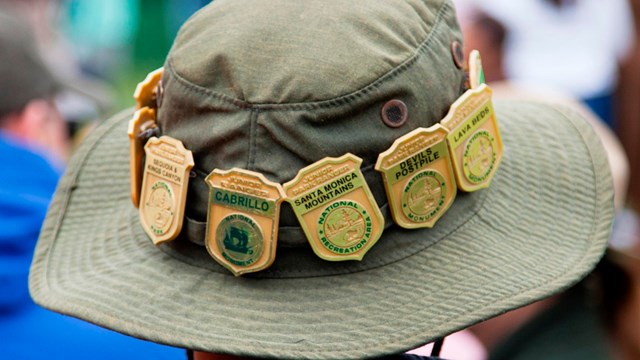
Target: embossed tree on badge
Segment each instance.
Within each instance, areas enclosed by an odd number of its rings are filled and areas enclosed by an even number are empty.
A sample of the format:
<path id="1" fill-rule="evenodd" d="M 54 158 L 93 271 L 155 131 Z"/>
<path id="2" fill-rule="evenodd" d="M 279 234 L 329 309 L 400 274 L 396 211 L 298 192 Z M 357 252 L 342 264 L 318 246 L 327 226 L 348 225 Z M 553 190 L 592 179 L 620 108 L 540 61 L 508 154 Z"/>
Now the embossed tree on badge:
<path id="1" fill-rule="evenodd" d="M 208 224 L 205 243 L 208 251 L 215 260 L 237 276 L 247 273 L 260 271 L 269 267 L 274 261 L 276 253 L 280 205 L 284 199 L 285 195 L 280 184 L 267 180 L 262 174 L 237 168 L 226 171 L 215 169 L 209 174 L 205 180 L 210 189 L 210 194 L 208 216 Z"/>
<path id="2" fill-rule="evenodd" d="M 377 242 L 384 228 L 384 219 L 359 168 L 363 160 L 354 155 L 348 153 L 338 158 L 328 157 L 300 170 L 295 178 L 283 185 L 288 201 L 291 205 L 316 255 L 323 259 L 331 261 L 354 260 L 361 260 L 369 249 Z"/>

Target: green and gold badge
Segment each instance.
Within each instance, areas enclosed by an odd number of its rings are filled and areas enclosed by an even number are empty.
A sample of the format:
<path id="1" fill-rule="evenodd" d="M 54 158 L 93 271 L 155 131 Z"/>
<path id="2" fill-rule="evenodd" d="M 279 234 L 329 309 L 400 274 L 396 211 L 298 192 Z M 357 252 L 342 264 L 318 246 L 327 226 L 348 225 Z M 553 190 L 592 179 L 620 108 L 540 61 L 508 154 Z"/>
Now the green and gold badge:
<path id="1" fill-rule="evenodd" d="M 406 228 L 432 227 L 435 223 L 446 211 L 455 200 L 456 192 L 456 183 L 451 164 L 451 160 L 447 144 L 447 131 L 441 125 L 437 124 L 427 129 L 419 128 L 397 139 L 390 149 L 380 154 L 375 169 L 382 173 L 387 194 L 394 221 L 399 225 Z"/>
<path id="2" fill-rule="evenodd" d="M 247 273 L 260 271 L 269 267 L 274 261 L 276 252 L 280 206 L 285 196 L 280 184 L 267 180 L 262 174 L 242 169 L 235 168 L 227 171 L 213 170 L 205 179 L 210 189 L 207 232 L 205 244 L 210 255 L 219 263 L 228 269 L 236 276 Z"/>
<path id="3" fill-rule="evenodd" d="M 488 187 L 497 170 L 502 158 L 503 147 L 491 99 L 493 91 L 485 84 L 480 84 L 477 88 L 469 90 L 458 99 L 452 106 L 447 116 L 440 123 L 449 131 L 448 142 L 453 161 L 453 167 L 459 189 L 469 192 Z"/>
<path id="4" fill-rule="evenodd" d="M 325 158 L 299 171 L 295 178 L 283 185 L 288 201 L 292 206 L 314 251 L 320 258 L 331 261 L 354 260 L 361 260 L 366 253 L 377 241 L 381 235 L 384 227 L 384 219 L 360 170 L 361 159 L 354 155 L 348 153 L 339 158 Z"/>
<path id="5" fill-rule="evenodd" d="M 159 138 L 153 137 L 146 143 L 144 148 L 146 155 L 139 210 L 141 224 L 146 232 L 155 244 L 173 240 L 181 231 L 183 222 L 190 169 L 195 165 L 191 151 L 184 148 L 182 142 L 168 136 L 163 136 Z"/>

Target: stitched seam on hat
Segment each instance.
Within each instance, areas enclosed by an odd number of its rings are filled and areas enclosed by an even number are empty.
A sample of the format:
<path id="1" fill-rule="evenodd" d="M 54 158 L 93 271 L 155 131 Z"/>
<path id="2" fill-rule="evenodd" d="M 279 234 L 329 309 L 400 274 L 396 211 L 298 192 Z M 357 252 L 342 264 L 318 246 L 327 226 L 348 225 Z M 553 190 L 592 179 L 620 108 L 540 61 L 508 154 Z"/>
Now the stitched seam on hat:
<path id="1" fill-rule="evenodd" d="M 585 270 L 582 276 L 566 284 L 559 288 L 552 290 L 552 284 L 557 281 L 564 278 L 574 270 L 576 265 L 587 262 L 593 262 L 593 256 L 586 258 L 585 255 L 588 255 L 590 248 L 587 248 L 580 260 L 568 267 L 565 271 L 549 280 L 542 281 L 524 291 L 518 292 L 507 298 L 504 298 L 499 302 L 504 305 L 510 305 L 510 309 L 501 309 L 504 312 L 524 305 L 521 304 L 513 305 L 512 299 L 522 298 L 523 299 L 528 297 L 530 293 L 538 291 L 543 287 L 547 286 L 548 291 L 546 296 L 563 291 L 577 282 L 590 272 Z M 575 124 L 565 112 L 552 104 L 548 104 L 569 122 L 584 141 L 585 135 Z M 441 324 L 453 320 L 462 319 L 470 313 L 477 311 L 477 308 L 466 312 L 452 319 L 446 319 Z M 597 231 L 594 231 L 595 227 L 595 220 L 591 223 L 590 240 L 596 235 Z M 490 305 L 482 307 L 482 310 L 499 307 L 498 302 Z M 594 212 L 592 218 L 597 220 L 597 208 L 598 202 L 595 200 Z M 535 299 L 529 299 L 529 303 L 532 303 L 543 298 L 539 293 Z M 590 154 L 592 149 L 588 146 L 586 141 L 583 142 Z M 591 157 L 592 168 L 595 169 L 597 165 Z M 596 184 L 596 188 L 599 188 L 600 181 L 594 180 Z M 592 267 L 596 265 L 594 262 Z"/>
<path id="2" fill-rule="evenodd" d="M 364 270 L 356 270 L 350 271 L 354 273 L 372 270 L 398 262 L 415 255 L 445 238 L 467 224 L 470 220 L 475 218 L 485 206 L 487 197 L 485 193 L 481 200 L 475 208 L 472 214 L 463 222 L 446 234 L 442 236 L 439 240 L 432 243 L 420 250 L 399 258 L 394 261 L 368 268 Z M 555 110 L 562 116 L 568 120 L 582 139 L 585 139 L 585 135 L 566 114 L 556 107 L 551 107 Z M 551 279 L 554 281 L 563 278 L 574 269 L 574 265 L 562 273 Z M 590 238 L 593 238 L 596 232 L 595 229 L 595 222 L 591 222 Z M 543 283 L 540 283 L 536 286 L 530 288 L 529 291 L 534 291 L 540 288 L 541 285 L 549 284 L 548 280 Z M 596 205 L 591 219 L 596 219 L 598 214 L 596 214 L 598 202 L 594 201 Z M 580 261 L 574 264 L 575 265 L 585 262 L 585 252 Z M 594 162 L 592 157 L 592 168 L 595 169 L 597 165 Z M 586 140 L 582 142 L 584 143 L 587 148 L 587 142 Z M 318 276 L 309 276 L 305 278 L 319 277 Z M 568 284 L 563 288 L 567 288 L 572 284 Z M 576 279 L 573 283 L 577 282 L 580 279 Z M 513 296 L 521 295 L 519 293 Z M 588 150 L 591 154 L 591 149 Z M 594 181 L 598 184 L 600 182 Z M 596 187 L 600 187 L 597 184 Z M 557 290 L 558 292 L 562 290 Z"/>
<path id="3" fill-rule="evenodd" d="M 304 103 L 288 103 L 283 104 L 271 103 L 251 103 L 222 94 L 192 83 L 181 76 L 174 69 L 171 57 L 168 57 L 166 63 L 167 72 L 177 80 L 180 84 L 188 89 L 220 100 L 233 105 L 240 109 L 259 109 L 262 111 L 288 111 L 311 110 L 322 108 L 330 108 L 352 103 L 354 101 L 364 97 L 374 90 L 379 87 L 382 82 L 396 77 L 412 66 L 420 56 L 424 55 L 427 51 L 428 47 L 443 24 L 446 10 L 453 12 L 452 6 L 446 0 L 438 11 L 433 27 L 426 37 L 410 56 L 401 63 L 367 85 L 351 93 L 337 96 L 335 98 Z"/>
<path id="4" fill-rule="evenodd" d="M 249 147 L 247 163 L 245 169 L 249 170 L 253 170 L 254 168 L 256 156 L 255 157 L 256 148 L 257 136 L 258 138 L 257 132 L 258 124 L 257 126 L 258 111 L 252 109 L 249 120 L 250 122 L 249 143 Z"/>
<path id="5" fill-rule="evenodd" d="M 490 309 L 496 309 L 500 303 L 512 307 L 506 311 L 525 305 L 519 304 L 515 304 L 509 300 L 519 298 L 526 299 L 531 292 L 539 291 L 541 287 L 547 286 L 551 294 L 561 292 L 576 283 L 589 272 L 585 271 L 583 275 L 559 288 L 551 291 L 552 283 L 566 277 L 566 275 L 571 273 L 577 264 L 587 261 L 593 261 L 592 257 L 587 258 L 583 255 L 589 255 L 589 248 L 587 248 L 580 260 L 569 267 L 564 272 L 549 280 L 539 282 L 536 286 L 531 287 L 523 292 L 516 292 L 512 297 L 503 298 L 500 302 L 496 302 L 481 308 L 481 310 Z M 550 104 L 553 109 L 555 110 L 569 122 L 583 140 L 583 144 L 587 148 L 589 153 L 592 153 L 592 149 L 588 144 L 586 140 L 585 135 L 562 109 Z M 477 313 L 479 309 L 476 308 L 462 313 L 455 317 L 451 318 L 447 318 L 435 325 L 441 325 L 453 321 L 466 318 L 468 314 Z M 599 203 L 597 200 L 598 191 L 595 191 L 596 199 L 592 219 L 597 219 L 597 210 Z M 595 220 L 591 224 L 590 239 L 592 239 L 598 231 L 595 231 Z M 600 187 L 603 179 L 599 179 L 596 174 L 593 181 L 596 185 L 596 189 Z M 534 299 L 530 299 L 529 303 L 532 303 L 542 298 L 540 294 Z M 591 163 L 593 169 L 596 169 L 596 165 L 592 156 Z M 329 352 L 331 350 L 314 350 L 319 353 Z M 484 207 L 484 200 L 482 204 L 478 210 Z M 354 347 L 353 350 L 359 349 L 358 347 Z M 388 345 L 393 343 L 383 343 Z"/>
<path id="6" fill-rule="evenodd" d="M 592 262 L 592 268 L 596 265 L 593 256 L 588 256 L 592 247 L 588 247 L 577 262 L 568 267 L 564 272 L 555 277 L 550 281 L 539 282 L 537 286 L 529 288 L 526 292 L 519 292 L 510 297 L 503 300 L 518 298 L 525 298 L 530 293 L 539 290 L 541 286 L 550 285 L 554 282 L 564 278 L 574 270 L 576 265 L 588 262 Z M 553 109 L 567 120 L 583 140 L 583 144 L 591 154 L 593 149 L 587 143 L 584 132 L 580 130 L 570 116 L 568 116 L 565 109 L 561 109 L 555 104 L 549 103 L 548 106 Z M 558 293 L 568 288 L 576 283 L 590 272 L 586 269 L 581 276 L 568 283 L 563 286 L 552 291 L 552 293 Z M 594 208 L 592 219 L 597 221 L 597 213 L 598 205 L 602 205 L 597 201 L 599 192 L 595 191 Z M 595 225 L 596 221 L 591 221 L 590 234 L 590 241 L 599 232 Z M 594 181 L 596 190 L 602 187 L 602 179 L 598 177 L 594 170 Z M 594 161 L 592 156 L 591 161 L 592 169 L 596 169 L 598 165 Z M 531 299 L 530 304 L 540 299 L 540 295 L 535 299 Z M 483 307 L 483 309 L 497 306 L 495 304 Z M 461 318 L 470 312 L 466 312 L 457 318 Z M 516 307 L 522 306 L 518 304 Z"/>
<path id="7" fill-rule="evenodd" d="M 587 140 L 583 131 L 578 128 L 575 123 L 567 113 L 566 111 L 569 110 L 576 114 L 578 113 L 574 110 L 571 110 L 567 108 L 561 108 L 556 104 L 552 104 L 552 108 L 567 119 L 568 119 L 572 126 L 579 134 L 583 141 L 584 146 L 587 148 L 590 154 L 593 153 L 591 148 L 588 144 Z M 594 193 L 594 204 L 597 204 L 594 208 L 593 219 L 597 219 L 597 211 L 599 203 L 598 199 L 600 192 L 599 190 L 602 186 L 603 178 L 597 175 L 597 171 L 595 171 L 600 165 L 595 163 L 595 159 L 592 155 L 590 158 L 592 167 L 594 170 L 594 181 L 596 190 Z M 594 220 L 591 224 L 591 228 L 590 232 L 593 236 L 597 232 L 596 226 L 596 222 Z"/>

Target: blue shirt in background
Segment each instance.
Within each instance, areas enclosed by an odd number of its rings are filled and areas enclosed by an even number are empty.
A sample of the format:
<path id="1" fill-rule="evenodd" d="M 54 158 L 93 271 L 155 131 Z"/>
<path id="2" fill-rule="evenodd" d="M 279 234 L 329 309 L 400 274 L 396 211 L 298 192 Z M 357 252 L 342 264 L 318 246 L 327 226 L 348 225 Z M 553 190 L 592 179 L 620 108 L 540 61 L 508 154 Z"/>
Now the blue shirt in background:
<path id="1" fill-rule="evenodd" d="M 1 132 L 0 134 L 0 359 L 80 359 L 89 358 L 97 360 L 118 359 L 185 359 L 184 350 L 156 344 L 126 336 L 71 317 L 65 316 L 39 307 L 31 300 L 28 290 L 28 273 L 37 238 L 49 204 L 60 176 L 60 170 L 51 165 L 44 157 Z"/>

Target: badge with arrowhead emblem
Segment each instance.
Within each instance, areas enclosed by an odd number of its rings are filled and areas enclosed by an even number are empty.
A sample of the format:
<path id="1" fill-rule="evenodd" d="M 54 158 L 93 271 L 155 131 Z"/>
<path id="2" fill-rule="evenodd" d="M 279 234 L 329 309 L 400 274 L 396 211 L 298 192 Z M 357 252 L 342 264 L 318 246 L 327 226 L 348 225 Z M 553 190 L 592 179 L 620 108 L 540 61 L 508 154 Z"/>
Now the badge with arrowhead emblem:
<path id="1" fill-rule="evenodd" d="M 427 129 L 419 128 L 397 139 L 390 149 L 380 154 L 375 169 L 382 173 L 389 203 L 394 220 L 399 226 L 410 229 L 424 227 L 432 227 L 435 223 L 446 211 L 455 199 L 457 189 L 446 138 L 449 133 L 439 123 Z"/>
<path id="2" fill-rule="evenodd" d="M 194 165 L 192 153 L 183 146 L 182 142 L 168 136 L 163 136 L 159 138 L 151 137 L 144 147 L 146 155 L 139 210 L 141 223 L 145 231 L 156 245 L 176 238 L 182 229 L 190 170 Z"/>
<path id="3" fill-rule="evenodd" d="M 142 166 L 144 153 L 144 141 L 139 134 L 156 125 L 156 119 L 155 110 L 146 107 L 136 111 L 133 117 L 129 122 L 128 127 L 128 134 L 130 145 L 130 170 L 131 192 L 131 198 L 134 205 L 137 209 L 139 207 L 140 195 L 142 183 L 142 177 L 143 170 Z"/>
<path id="4" fill-rule="evenodd" d="M 156 100 L 158 93 L 158 86 L 162 78 L 163 74 L 163 67 L 151 72 L 147 76 L 142 82 L 138 83 L 134 93 L 134 98 L 137 104 L 137 108 L 140 109 L 146 107 L 152 108 L 156 108 Z"/>
<path id="5" fill-rule="evenodd" d="M 362 160 L 354 155 L 348 153 L 338 158 L 325 158 L 300 170 L 295 178 L 283 185 L 288 201 L 291 205 L 316 255 L 327 261 L 361 260 L 369 249 L 377 242 L 384 228 L 384 219 L 360 169 Z"/>
<path id="6" fill-rule="evenodd" d="M 454 171 L 459 189 L 469 192 L 488 187 L 500 164 L 503 152 L 503 147 L 492 103 L 492 90 L 485 84 L 481 84 L 477 88 L 468 90 L 452 105 L 448 114 L 440 123 L 449 131 L 448 142 L 453 162 Z"/>
<path id="7" fill-rule="evenodd" d="M 237 168 L 226 171 L 215 169 L 205 179 L 210 189 L 207 229 L 205 245 L 208 251 L 215 260 L 237 276 L 247 273 L 260 271 L 269 267 L 274 261 L 276 252 L 280 207 L 285 195 L 280 184 L 268 180 L 262 174 Z"/>

